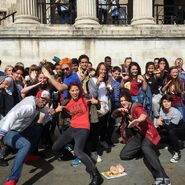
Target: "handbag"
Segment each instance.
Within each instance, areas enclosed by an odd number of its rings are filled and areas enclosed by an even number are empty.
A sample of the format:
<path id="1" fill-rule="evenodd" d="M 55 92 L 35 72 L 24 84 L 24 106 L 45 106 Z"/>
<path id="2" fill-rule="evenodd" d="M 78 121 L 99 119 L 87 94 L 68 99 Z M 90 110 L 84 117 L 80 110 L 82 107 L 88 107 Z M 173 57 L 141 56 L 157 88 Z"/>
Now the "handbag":
<path id="1" fill-rule="evenodd" d="M 101 117 L 107 114 L 109 111 L 110 110 L 109 107 L 108 103 L 104 101 L 100 101 L 100 109 L 96 111 L 98 112 L 98 117 Z"/>

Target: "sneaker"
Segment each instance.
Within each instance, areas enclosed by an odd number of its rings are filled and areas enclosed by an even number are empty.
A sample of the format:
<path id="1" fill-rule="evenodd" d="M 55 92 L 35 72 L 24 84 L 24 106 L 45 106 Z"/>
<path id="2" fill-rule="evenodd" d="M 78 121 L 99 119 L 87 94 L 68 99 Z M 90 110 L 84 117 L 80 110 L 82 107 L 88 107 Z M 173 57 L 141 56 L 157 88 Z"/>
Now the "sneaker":
<path id="1" fill-rule="evenodd" d="M 171 185 L 171 183 L 169 179 L 170 178 L 156 178 L 153 184 L 154 185 Z"/>
<path id="2" fill-rule="evenodd" d="M 179 161 L 181 156 L 180 155 L 178 152 L 175 152 L 173 156 L 170 160 L 171 163 L 178 163 L 178 161 Z"/>
<path id="3" fill-rule="evenodd" d="M 165 184 L 166 185 L 171 185 L 170 179 L 168 178 L 164 178 Z"/>
<path id="4" fill-rule="evenodd" d="M 80 165 L 81 164 L 81 160 L 77 158 L 71 161 L 71 166 L 76 167 Z"/>
<path id="5" fill-rule="evenodd" d="M 16 180 L 11 180 L 6 182 L 5 181 L 4 185 L 16 185 Z"/>
<path id="6" fill-rule="evenodd" d="M 98 163 L 103 161 L 101 157 L 101 156 L 98 155 L 96 161 Z"/>

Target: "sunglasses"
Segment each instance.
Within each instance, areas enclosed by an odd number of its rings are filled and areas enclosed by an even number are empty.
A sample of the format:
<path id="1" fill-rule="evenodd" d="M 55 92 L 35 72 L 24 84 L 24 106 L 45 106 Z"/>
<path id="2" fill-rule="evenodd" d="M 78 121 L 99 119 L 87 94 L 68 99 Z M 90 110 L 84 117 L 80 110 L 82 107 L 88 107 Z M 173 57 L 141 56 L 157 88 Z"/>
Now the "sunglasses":
<path id="1" fill-rule="evenodd" d="M 68 66 L 67 68 L 63 68 L 62 71 L 62 72 L 67 71 L 71 70 L 70 69 Z"/>

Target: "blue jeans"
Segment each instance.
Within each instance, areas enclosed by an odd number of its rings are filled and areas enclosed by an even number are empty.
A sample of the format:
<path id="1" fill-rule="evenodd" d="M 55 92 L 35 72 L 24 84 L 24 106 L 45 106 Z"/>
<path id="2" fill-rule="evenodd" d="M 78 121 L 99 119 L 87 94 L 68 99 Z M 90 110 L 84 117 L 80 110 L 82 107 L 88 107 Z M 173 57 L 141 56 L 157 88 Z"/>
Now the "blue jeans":
<path id="1" fill-rule="evenodd" d="M 10 180 L 14 180 L 18 181 L 21 175 L 22 168 L 23 166 L 24 160 L 30 149 L 31 145 L 31 144 L 27 139 L 22 136 L 16 131 L 10 131 L 5 135 L 4 140 L 4 144 L 9 146 L 13 149 L 18 150 L 18 151 L 14 160 L 13 163 L 10 174 L 9 173 L 8 181 Z"/>

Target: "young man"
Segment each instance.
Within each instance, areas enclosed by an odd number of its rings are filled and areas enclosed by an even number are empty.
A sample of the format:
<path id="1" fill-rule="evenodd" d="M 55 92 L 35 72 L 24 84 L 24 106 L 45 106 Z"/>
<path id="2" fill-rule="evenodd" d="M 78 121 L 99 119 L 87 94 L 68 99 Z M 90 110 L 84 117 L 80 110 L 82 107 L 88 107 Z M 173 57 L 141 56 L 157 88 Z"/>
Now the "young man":
<path id="1" fill-rule="evenodd" d="M 88 82 L 90 77 L 89 74 L 88 70 L 89 58 L 87 55 L 81 55 L 78 60 L 79 62 L 79 69 L 77 73 L 80 79 L 82 86 L 83 89 L 85 94 L 89 93 L 87 91 L 87 82 Z"/>
<path id="2" fill-rule="evenodd" d="M 122 78 L 121 75 L 121 68 L 118 66 L 114 66 L 112 70 L 112 75 L 110 76 L 109 77 L 107 84 L 107 88 L 110 94 L 111 104 L 111 112 L 112 112 L 118 108 L 120 107 L 120 102 L 119 98 L 120 94 L 120 86 Z M 113 119 L 110 115 L 109 119 L 108 130 L 108 136 L 109 144 L 112 145 L 113 145 L 112 141 L 111 140 L 113 132 L 115 128 L 116 124 L 119 120 L 117 119 Z"/>
<path id="3" fill-rule="evenodd" d="M 38 114 L 46 105 L 49 101 L 50 99 L 50 95 L 48 91 L 43 90 L 37 98 L 33 97 L 35 96 L 30 96 L 25 98 L 10 110 L 8 114 L 0 121 L 0 141 L 14 150 L 18 150 L 12 166 L 7 182 L 4 183 L 4 185 L 16 185 L 21 175 L 21 173 L 24 161 L 29 151 L 34 150 L 38 143 L 39 138 L 39 131 L 38 131 L 36 126 L 32 126 L 32 124 L 35 118 Z"/>
<path id="4" fill-rule="evenodd" d="M 133 103 L 132 99 L 129 93 L 128 92 L 124 92 L 120 97 L 120 102 L 123 108 L 119 108 L 112 113 L 112 116 L 120 115 L 122 118 L 122 122 L 127 138 L 127 142 L 120 154 L 120 158 L 123 160 L 129 160 L 135 158 L 141 151 L 143 155 L 143 159 L 146 166 L 152 174 L 155 180 L 153 185 L 170 185 L 171 183 L 160 162 L 157 154 L 155 149 L 155 145 L 157 145 L 160 139 L 160 137 L 157 131 L 152 122 L 149 118 L 144 108 L 141 104 L 137 103 Z"/>
<path id="5" fill-rule="evenodd" d="M 104 63 L 108 71 L 108 73 L 111 77 L 112 68 L 112 66 L 111 63 L 112 65 L 112 60 L 110 56 L 106 56 L 104 59 Z"/>

